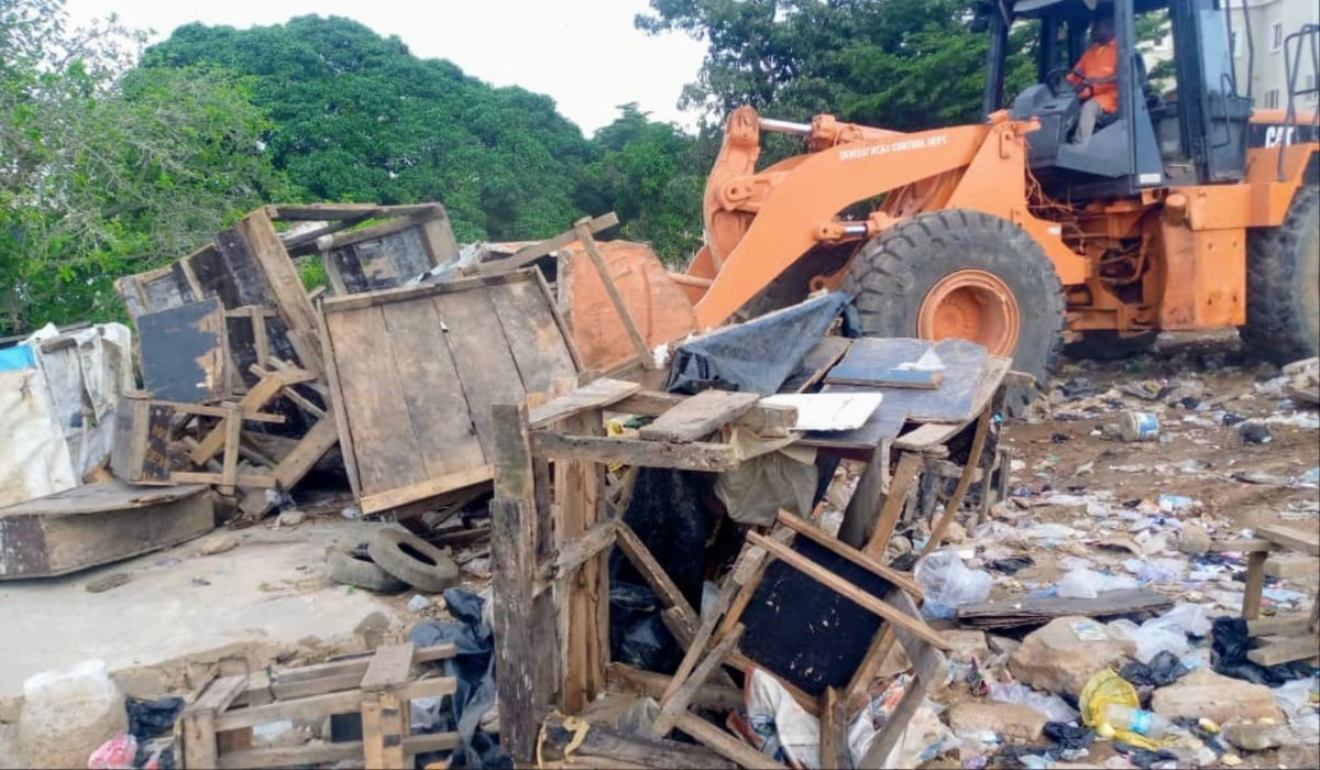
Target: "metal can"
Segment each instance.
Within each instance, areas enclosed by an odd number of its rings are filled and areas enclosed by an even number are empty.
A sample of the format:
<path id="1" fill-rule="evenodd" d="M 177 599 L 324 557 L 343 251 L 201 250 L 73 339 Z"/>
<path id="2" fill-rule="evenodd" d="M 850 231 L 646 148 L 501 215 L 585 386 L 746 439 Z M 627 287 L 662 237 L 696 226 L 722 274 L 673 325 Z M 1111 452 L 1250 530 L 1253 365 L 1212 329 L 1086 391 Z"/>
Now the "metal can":
<path id="1" fill-rule="evenodd" d="M 1155 440 L 1159 434 L 1159 421 L 1154 413 L 1133 410 L 1125 412 L 1120 419 L 1119 424 L 1120 433 L 1124 440 L 1131 442 Z"/>

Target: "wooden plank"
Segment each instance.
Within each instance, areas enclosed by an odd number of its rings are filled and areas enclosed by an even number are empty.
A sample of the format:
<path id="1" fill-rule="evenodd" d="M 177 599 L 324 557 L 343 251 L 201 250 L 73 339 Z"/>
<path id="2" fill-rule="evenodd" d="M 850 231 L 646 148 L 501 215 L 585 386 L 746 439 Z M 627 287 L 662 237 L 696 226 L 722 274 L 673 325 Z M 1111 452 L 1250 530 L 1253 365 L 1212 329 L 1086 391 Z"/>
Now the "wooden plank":
<path id="1" fill-rule="evenodd" d="M 268 722 L 295 719 L 311 721 L 318 720 L 330 715 L 359 711 L 364 695 L 358 688 L 273 702 L 230 711 L 219 715 L 215 724 L 217 731 L 237 730 Z"/>
<path id="2" fill-rule="evenodd" d="M 491 411 L 493 404 L 523 402 L 526 396 L 518 369 L 494 306 L 486 292 L 481 290 L 438 295 L 433 299 L 448 330 L 444 336 L 453 357 L 469 412 L 487 463 L 493 462 L 494 430 Z"/>
<path id="3" fill-rule="evenodd" d="M 1259 616 L 1265 579 L 1264 565 L 1269 553 L 1262 551 L 1254 551 L 1249 554 L 1246 574 L 1242 612 L 1242 617 L 1248 620 L 1254 619 Z"/>
<path id="4" fill-rule="evenodd" d="M 834 687 L 826 688 L 821 710 L 819 760 L 821 770 L 848 770 L 851 766 L 848 737 L 847 701 Z"/>
<path id="5" fill-rule="evenodd" d="M 363 217 L 372 218 L 382 217 L 411 216 L 432 213 L 439 204 L 429 203 L 384 206 L 376 204 L 336 203 L 316 203 L 314 204 L 276 204 L 266 207 L 265 212 L 269 218 L 287 221 L 324 221 Z"/>
<path id="6" fill-rule="evenodd" d="M 1313 528 L 1309 529 L 1290 524 L 1275 524 L 1257 528 L 1255 534 L 1259 537 L 1279 545 L 1314 556 L 1320 556 L 1320 532 Z"/>
<path id="7" fill-rule="evenodd" d="M 608 585 L 598 563 L 584 566 L 556 595 L 560 617 L 560 628 L 564 630 L 562 679 L 560 691 L 561 707 L 566 714 L 579 714 L 604 686 L 604 667 L 608 654 L 608 632 L 600 628 L 602 621 L 607 625 Z M 562 550 L 573 540 L 581 536 L 601 518 L 604 466 L 591 462 L 571 461 L 555 463 L 555 487 L 557 502 L 554 532 L 557 547 Z M 591 435 L 603 433 L 603 421 L 600 412 L 587 411 L 562 420 L 564 429 Z"/>
<path id="8" fill-rule="evenodd" d="M 1285 636 L 1304 633 L 1310 630 L 1310 619 L 1305 613 L 1295 613 L 1286 615 L 1278 615 L 1271 617 L 1248 620 L 1249 635 L 1253 637 L 1280 636 Z"/>
<path id="9" fill-rule="evenodd" d="M 615 519 L 616 544 L 666 607 L 677 608 L 691 621 L 694 632 L 699 617 L 677 586 L 631 528 L 620 517 Z"/>
<path id="10" fill-rule="evenodd" d="M 540 566 L 534 592 L 538 594 L 550 587 L 554 581 L 570 578 L 577 569 L 615 543 L 615 518 L 598 522 L 580 536 L 559 547 L 553 561 L 543 561 Z"/>
<path id="11" fill-rule="evenodd" d="M 810 522 L 781 510 L 777 517 L 778 523 L 810 539 L 823 547 L 899 587 L 917 600 L 923 599 L 923 593 L 918 584 L 905 574 L 883 564 L 870 556 L 835 539 Z"/>
<path id="12" fill-rule="evenodd" d="M 1044 624 L 1055 618 L 1072 615 L 1100 618 L 1143 612 L 1161 612 L 1171 607 L 1174 601 L 1165 595 L 1145 589 L 1103 592 L 1093 599 L 1018 596 L 1011 599 L 959 607 L 956 613 L 959 625 L 976 628 L 1006 628 Z"/>
<path id="13" fill-rule="evenodd" d="M 496 677 L 502 747 L 518 762 L 531 763 L 535 759 L 539 720 L 538 707 L 543 694 L 536 692 L 536 673 L 543 656 L 537 650 L 559 650 L 553 627 L 548 635 L 536 637 L 538 630 L 526 621 L 531 616 L 536 555 L 535 509 L 532 462 L 526 407 L 521 400 L 514 404 L 497 404 L 492 408 L 495 430 L 495 496 L 490 506 Z"/>
<path id="14" fill-rule="evenodd" d="M 411 669 L 415 647 L 410 643 L 377 648 L 361 681 L 361 689 L 367 692 L 376 692 L 393 689 L 408 681 Z"/>
<path id="15" fill-rule="evenodd" d="M 677 727 L 701 743 L 744 768 L 756 769 L 761 768 L 784 768 L 784 766 L 697 716 L 686 712 L 679 717 Z"/>
<path id="16" fill-rule="evenodd" d="M 408 726 L 404 717 L 407 706 L 393 693 L 385 692 L 365 695 L 361 708 L 362 742 L 364 765 L 370 768 L 382 768 L 390 770 L 404 770 L 407 766 L 404 761 L 402 739 L 407 734 Z"/>
<path id="17" fill-rule="evenodd" d="M 235 228 L 242 237 L 261 269 L 276 305 L 289 328 L 289 338 L 298 354 L 302 367 L 317 375 L 324 371 L 317 333 L 317 314 L 308 298 L 297 269 L 277 236 L 269 216 L 264 208 L 258 208 L 238 222 Z"/>
<path id="18" fill-rule="evenodd" d="M 612 662 L 607 665 L 607 678 L 612 688 L 618 688 L 650 697 L 658 701 L 672 681 L 672 676 L 637 669 L 622 663 Z M 695 691 L 691 699 L 691 704 L 704 708 L 722 711 L 730 711 L 745 707 L 745 698 L 741 689 L 733 686 L 717 683 L 707 683 Z"/>
<path id="19" fill-rule="evenodd" d="M 337 427 L 334 418 L 326 416 L 312 426 L 291 452 L 284 457 L 273 469 L 271 474 L 280 488 L 286 491 L 292 489 L 339 440 Z M 264 492 L 253 491 L 246 494 L 240 506 L 246 515 L 255 517 L 263 515 L 273 507 Z"/>
<path id="20" fill-rule="evenodd" d="M 1260 640 L 1263 644 L 1254 649 L 1248 651 L 1247 656 L 1250 661 L 1262 666 L 1269 667 L 1294 661 L 1320 658 L 1320 637 L 1308 632 L 1300 636 L 1292 637 L 1270 636 Z"/>
<path id="21" fill-rule="evenodd" d="M 583 759 L 601 760 L 602 764 L 592 766 L 608 768 L 631 767 L 656 768 L 693 768 L 725 770 L 736 766 L 703 747 L 674 741 L 654 739 L 620 731 L 607 724 L 595 723 L 580 738 L 577 730 L 566 727 L 563 716 L 551 715 L 545 723 L 545 739 L 542 744 L 542 767 L 550 767 L 562 760 L 569 746 L 575 746 L 566 767 L 580 767 Z"/>
<path id="22" fill-rule="evenodd" d="M 414 484 L 374 494 L 364 495 L 359 499 L 359 506 L 364 513 L 375 513 L 393 509 L 409 503 L 429 499 L 456 490 L 465 488 L 490 481 L 493 477 L 493 466 L 483 465 L 476 468 L 460 471 Z"/>
<path id="23" fill-rule="evenodd" d="M 327 314 L 326 323 L 333 346 L 341 399 L 346 421 L 351 430 L 361 496 L 365 496 L 427 481 L 428 476 L 417 447 L 399 375 L 395 369 L 392 348 L 386 343 L 388 331 L 381 308 L 370 307 L 359 312 Z"/>
<path id="24" fill-rule="evenodd" d="M 629 309 L 624 301 L 592 235 L 589 219 L 582 219 L 575 223 L 574 231 L 586 254 L 594 267 L 610 301 L 619 317 L 641 365 L 645 369 L 655 369 L 656 365 L 648 345 Z"/>
<path id="25" fill-rule="evenodd" d="M 735 647 L 745 630 L 742 625 L 737 625 L 732 632 L 724 637 L 710 649 L 702 660 L 685 680 L 680 681 L 677 673 L 667 687 L 660 703 L 660 710 L 652 729 L 653 737 L 663 737 L 669 733 L 677 723 L 679 716 L 687 711 L 695 695 Z"/>
<path id="26" fill-rule="evenodd" d="M 1284 547 L 1263 538 L 1240 538 L 1236 539 L 1212 541 L 1207 550 L 1211 552 L 1225 552 L 1240 553 L 1257 551 L 1270 552 L 1284 550 Z"/>
<path id="27" fill-rule="evenodd" d="M 921 456 L 915 452 L 905 451 L 901 456 L 888 492 L 873 529 L 870 533 L 864 551 L 867 555 L 877 559 L 885 559 L 888 545 L 907 499 L 909 491 L 923 464 Z"/>
<path id="28" fill-rule="evenodd" d="M 601 409 L 615 404 L 640 390 L 641 385 L 637 383 L 607 378 L 599 378 L 531 410 L 530 415 L 530 424 L 533 429 L 548 427 L 557 422 L 585 411 Z"/>
<path id="29" fill-rule="evenodd" d="M 730 392 L 711 389 L 703 391 L 687 399 L 639 430 L 639 437 L 644 440 L 686 443 L 699 441 L 729 423 L 748 410 L 759 400 L 760 396 L 754 393 Z"/>
<path id="30" fill-rule="evenodd" d="M 539 393 L 548 395 L 553 391 L 555 381 L 561 378 L 576 376 L 579 367 L 551 310 L 551 304 L 537 282 L 528 280 L 512 282 L 488 288 L 486 292 L 491 302 L 517 368 L 523 388 L 527 394 Z"/>
<path id="31" fill-rule="evenodd" d="M 547 255 L 570 245 L 580 239 L 576 228 L 544 241 L 523 247 L 507 258 L 478 264 L 472 268 L 480 273 L 500 273 L 520 269 Z M 618 224 L 618 219 L 615 213 L 611 212 L 590 220 L 585 224 L 589 232 L 595 234 Z"/>
<path id="32" fill-rule="evenodd" d="M 993 411 L 987 408 L 978 419 L 968 457 L 952 496 L 946 501 L 943 513 L 932 529 L 930 536 L 921 551 L 921 556 L 926 556 L 939 547 L 948 528 L 952 523 L 958 512 L 978 466 L 986 442 Z"/>
<path id="33" fill-rule="evenodd" d="M 238 408 L 244 419 L 251 419 L 248 415 L 256 415 L 277 396 L 287 383 L 298 380 L 311 374 L 303 372 L 302 375 L 294 374 L 273 373 L 259 380 L 237 403 Z M 201 466 L 224 448 L 227 439 L 223 424 L 213 429 L 203 437 L 189 455 L 193 463 Z M 188 410 L 194 413 L 204 414 L 195 410 Z M 221 406 L 222 411 L 228 406 Z M 223 417 L 228 416 L 226 411 Z"/>
<path id="34" fill-rule="evenodd" d="M 455 329 L 445 332 L 440 310 L 433 300 L 420 299 L 415 301 L 389 303 L 380 306 L 388 338 L 377 343 L 390 346 L 413 441 L 426 478 L 433 479 L 485 466 L 486 462 L 481 443 L 473 428 L 472 417 L 465 408 L 454 408 L 467 403 L 461 378 L 446 340 L 447 334 L 464 333 Z"/>
<path id="35" fill-rule="evenodd" d="M 756 404 L 734 420 L 734 425 L 744 428 L 765 437 L 788 436 L 796 424 L 797 414 L 796 408 L 778 405 Z M 628 414 L 657 417 L 678 406 L 691 397 L 654 391 L 640 391 L 614 405 L 610 410 Z"/>
<path id="36" fill-rule="evenodd" d="M 844 512 L 843 520 L 838 531 L 838 539 L 853 548 L 863 548 L 876 528 L 876 519 L 881 508 L 885 490 L 889 483 L 889 441 L 883 440 L 871 452 Z"/>
<path id="37" fill-rule="evenodd" d="M 235 492 L 238 475 L 238 464 L 242 422 L 240 408 L 235 405 L 226 405 L 227 414 L 222 423 L 224 434 L 223 468 L 220 489 L 222 494 L 231 495 Z"/>
<path id="38" fill-rule="evenodd" d="M 780 388 L 780 393 L 803 393 L 810 390 L 825 377 L 829 371 L 848 351 L 852 343 L 852 339 L 829 335 L 821 338 L 805 355 L 798 369 Z"/>
<path id="39" fill-rule="evenodd" d="M 887 603 L 880 600 L 781 543 L 754 532 L 748 532 L 748 541 L 763 548 L 774 558 L 781 560 L 861 607 L 884 619 L 893 625 L 908 631 L 940 649 L 949 649 L 948 643 L 937 633 L 923 622 L 908 617 Z"/>
<path id="40" fill-rule="evenodd" d="M 707 647 L 743 585 L 747 573 L 753 573 L 764 559 L 764 553 L 753 549 L 745 549 L 735 564 L 733 571 L 727 576 L 715 599 L 706 610 L 668 687 L 660 700 L 662 704 L 671 703 L 677 692 L 698 667 L 707 651 Z M 661 738 L 673 728 L 675 713 L 671 711 L 663 722 L 657 721 L 652 729 L 652 734 Z M 734 649 L 731 645 L 722 652 L 720 661 Z M 724 638 L 728 638 L 737 635 L 735 626 Z"/>
<path id="41" fill-rule="evenodd" d="M 215 712 L 210 709 L 192 714 L 185 713 L 180 719 L 183 744 L 183 767 L 188 769 L 199 768 L 212 768 L 218 766 L 218 747 L 215 728 Z"/>
<path id="42" fill-rule="evenodd" d="M 722 472 L 736 468 L 741 463 L 733 446 L 721 444 L 701 443 L 679 444 L 614 437 L 566 436 L 545 430 L 532 433 L 532 440 L 537 454 L 554 458 L 589 461 L 605 464 L 616 463 L 630 465 L 710 472 Z"/>
<path id="43" fill-rule="evenodd" d="M 965 426 L 960 424 L 925 423 L 898 437 L 894 443 L 894 447 L 898 449 L 918 452 L 931 447 L 945 443 L 958 433 Z"/>

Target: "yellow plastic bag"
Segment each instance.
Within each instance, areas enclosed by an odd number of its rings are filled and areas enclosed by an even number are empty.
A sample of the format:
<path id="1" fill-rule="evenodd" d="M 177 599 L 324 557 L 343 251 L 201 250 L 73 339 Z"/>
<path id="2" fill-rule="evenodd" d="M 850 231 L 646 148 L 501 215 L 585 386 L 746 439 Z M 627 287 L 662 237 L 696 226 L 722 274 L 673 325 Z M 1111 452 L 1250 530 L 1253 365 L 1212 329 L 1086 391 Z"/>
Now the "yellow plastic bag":
<path id="1" fill-rule="evenodd" d="M 1088 727 L 1097 728 L 1105 722 L 1105 711 L 1107 706 L 1114 704 L 1140 709 L 1140 700 L 1134 687 L 1111 669 L 1105 669 L 1094 674 L 1080 693 L 1079 704 L 1083 722 Z M 1114 738 L 1130 745 L 1153 750 L 1159 748 L 1159 744 L 1139 734 L 1124 730 L 1115 730 Z"/>

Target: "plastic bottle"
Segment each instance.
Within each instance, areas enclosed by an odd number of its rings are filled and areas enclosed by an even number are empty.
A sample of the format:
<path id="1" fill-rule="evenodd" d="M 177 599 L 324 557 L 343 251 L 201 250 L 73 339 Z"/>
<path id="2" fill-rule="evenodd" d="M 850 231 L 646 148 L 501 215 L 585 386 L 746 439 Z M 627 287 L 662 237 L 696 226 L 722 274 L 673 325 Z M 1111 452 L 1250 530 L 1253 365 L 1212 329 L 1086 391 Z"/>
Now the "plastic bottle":
<path id="1" fill-rule="evenodd" d="M 1160 738 L 1169 732 L 1173 726 L 1168 720 L 1152 712 L 1119 704 L 1110 704 L 1105 707 L 1105 721 L 1116 729 L 1129 731 L 1149 738 L 1156 739 Z"/>

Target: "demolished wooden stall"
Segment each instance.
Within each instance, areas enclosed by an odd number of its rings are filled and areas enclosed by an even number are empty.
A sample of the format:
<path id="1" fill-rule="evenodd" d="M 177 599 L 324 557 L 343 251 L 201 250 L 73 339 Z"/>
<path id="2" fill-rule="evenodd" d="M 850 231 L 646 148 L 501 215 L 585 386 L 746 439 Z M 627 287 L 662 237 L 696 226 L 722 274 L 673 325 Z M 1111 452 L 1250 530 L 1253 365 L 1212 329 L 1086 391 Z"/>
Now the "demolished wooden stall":
<path id="1" fill-rule="evenodd" d="M 519 761 L 531 762 L 545 746 L 538 743 L 543 721 L 553 710 L 576 715 L 604 690 L 611 671 L 635 679 L 637 673 L 608 666 L 608 576 L 604 561 L 611 546 L 618 545 L 668 608 L 662 615 L 688 654 L 676 676 L 661 678 L 661 721 L 649 739 L 608 734 L 595 749 L 601 762 L 667 763 L 680 756 L 697 766 L 725 766 L 708 755 L 693 757 L 664 736 L 675 726 L 727 761 L 750 768 L 774 764 L 767 757 L 687 711 L 688 704 L 703 701 L 707 681 L 725 664 L 749 673 L 754 666 L 771 672 L 807 709 L 824 716 L 831 730 L 842 723 L 833 716 L 844 693 L 826 687 L 818 697 L 804 692 L 762 661 L 738 651 L 744 613 L 757 604 L 753 597 L 771 569 L 784 564 L 879 618 L 845 692 L 864 681 L 897 640 L 917 663 L 917 677 L 890 725 L 874 742 L 878 757 L 892 747 L 926 689 L 943 686 L 943 642 L 920 618 L 911 599 L 921 597 L 913 582 L 800 520 L 784 516 L 769 539 L 754 533 L 716 601 L 716 610 L 703 621 L 621 517 L 626 500 L 609 505 L 604 488 L 604 464 L 711 472 L 734 470 L 742 461 L 734 447 L 718 438 L 731 423 L 782 431 L 794 425 L 794 410 L 757 405 L 754 395 L 709 391 L 692 398 L 639 391 L 637 384 L 599 379 L 529 411 L 520 403 L 496 405 L 495 495 L 491 515 L 497 677 L 503 746 Z M 792 542 L 799 537 L 888 586 L 881 597 L 799 552 Z M 604 409 L 658 417 L 637 439 L 602 436 Z M 546 726 L 548 736 L 563 726 L 552 719 Z"/>

